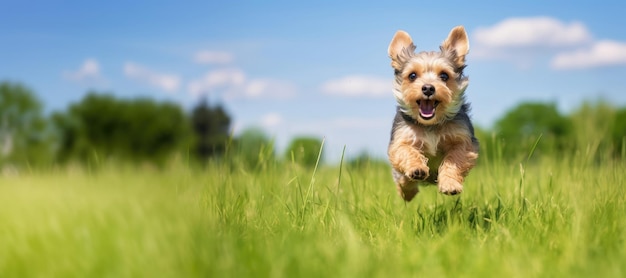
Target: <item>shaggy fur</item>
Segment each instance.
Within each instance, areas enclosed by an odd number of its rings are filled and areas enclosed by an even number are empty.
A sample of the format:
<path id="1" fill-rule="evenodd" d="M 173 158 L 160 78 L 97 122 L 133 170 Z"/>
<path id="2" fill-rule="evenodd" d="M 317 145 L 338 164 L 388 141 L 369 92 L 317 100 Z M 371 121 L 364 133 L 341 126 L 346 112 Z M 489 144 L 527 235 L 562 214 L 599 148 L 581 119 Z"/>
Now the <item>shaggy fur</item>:
<path id="1" fill-rule="evenodd" d="M 461 26 L 454 27 L 448 37 L 442 44 L 439 52 L 414 52 L 416 48 L 409 34 L 403 31 L 398 31 L 390 43 L 388 51 L 395 76 L 393 91 L 398 104 L 395 118 L 393 124 L 388 151 L 388 156 L 393 169 L 392 173 L 399 192 L 404 200 L 411 201 L 418 192 L 418 186 L 420 182 L 437 184 L 441 193 L 452 195 L 462 192 L 464 179 L 474 165 L 478 156 L 479 144 L 474 135 L 474 130 L 468 114 L 470 107 L 465 98 L 465 91 L 470 80 L 462 73 L 465 68 L 465 57 L 469 50 L 469 42 L 465 29 Z"/>

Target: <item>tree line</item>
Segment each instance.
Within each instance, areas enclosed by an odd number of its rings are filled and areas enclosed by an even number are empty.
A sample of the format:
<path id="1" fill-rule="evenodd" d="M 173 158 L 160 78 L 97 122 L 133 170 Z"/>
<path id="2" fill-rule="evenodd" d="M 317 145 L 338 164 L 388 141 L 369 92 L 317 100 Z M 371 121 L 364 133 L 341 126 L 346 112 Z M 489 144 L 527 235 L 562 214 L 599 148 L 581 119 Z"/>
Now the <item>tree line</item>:
<path id="1" fill-rule="evenodd" d="M 555 103 L 531 102 L 522 103 L 510 110 L 501 118 L 496 121 L 492 130 L 477 128 L 477 135 L 481 141 L 481 153 L 493 159 L 513 159 L 520 160 L 532 155 L 540 157 L 545 155 L 556 156 L 567 154 L 580 154 L 598 159 L 620 159 L 626 157 L 626 107 L 616 107 L 603 100 L 585 101 L 576 109 L 567 114 L 559 113 Z"/>
<path id="2" fill-rule="evenodd" d="M 244 165 L 249 168 L 260 169 L 266 166 L 268 161 L 281 161 L 292 162 L 308 167 L 314 166 L 318 160 L 323 160 L 321 153 L 322 142 L 319 138 L 304 136 L 294 138 L 281 156 L 277 155 L 272 140 L 259 128 L 248 128 L 235 138 L 231 133 L 231 117 L 221 105 L 212 105 L 205 99 L 201 99 L 189 112 L 185 112 L 178 104 L 166 101 L 157 101 L 147 98 L 123 99 L 106 92 L 88 92 L 80 101 L 71 104 L 63 111 L 57 111 L 44 116 L 42 104 L 33 91 L 18 83 L 0 82 L 0 166 L 31 167 L 72 163 L 92 163 L 101 161 L 114 160 L 163 165 L 174 155 L 183 155 L 200 164 L 215 160 Z M 476 127 L 476 135 L 481 142 L 481 156 L 486 159 L 515 160 L 523 159 L 531 153 L 535 156 L 582 152 L 601 158 L 620 159 L 626 156 L 626 108 L 615 107 L 605 101 L 584 102 L 576 109 L 568 114 L 559 113 L 555 103 L 533 102 L 522 103 L 507 112 L 490 128 Z M 347 161 L 351 165 L 358 166 L 373 160 L 365 152 Z"/>
<path id="3" fill-rule="evenodd" d="M 79 102 L 73 103 L 64 111 L 57 111 L 48 116 L 43 114 L 43 105 L 34 92 L 20 84 L 0 81 L 0 165 L 23 166 L 40 166 L 78 162 L 91 164 L 109 160 L 137 163 L 148 163 L 159 166 L 164 164 L 174 155 L 183 155 L 200 164 L 213 160 L 228 159 L 241 161 L 250 167 L 257 167 L 262 161 L 275 160 L 276 156 L 272 140 L 259 129 L 249 128 L 236 138 L 231 135 L 231 117 L 221 105 L 210 105 L 206 98 L 201 99 L 188 114 L 176 103 L 145 98 L 123 99 L 106 92 L 88 92 Z M 303 136 L 294 138 L 284 157 L 305 166 L 315 163 L 310 157 L 313 152 L 316 160 L 322 144 L 319 138 Z"/>

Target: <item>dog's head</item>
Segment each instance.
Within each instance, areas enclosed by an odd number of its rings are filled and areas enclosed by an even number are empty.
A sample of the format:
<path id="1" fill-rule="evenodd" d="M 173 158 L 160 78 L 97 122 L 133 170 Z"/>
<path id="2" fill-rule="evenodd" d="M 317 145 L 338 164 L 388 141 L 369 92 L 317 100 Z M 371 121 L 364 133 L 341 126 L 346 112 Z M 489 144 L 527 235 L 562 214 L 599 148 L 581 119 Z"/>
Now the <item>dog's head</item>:
<path id="1" fill-rule="evenodd" d="M 433 125 L 440 124 L 454 117 L 459 111 L 464 101 L 464 92 L 468 84 L 468 78 L 462 74 L 465 67 L 465 57 L 469 50 L 469 43 L 467 34 L 463 26 L 458 26 L 453 29 L 440 47 L 440 51 L 424 52 L 415 53 L 415 46 L 409 34 L 403 31 L 398 31 L 393 38 L 388 49 L 388 53 L 391 59 L 391 65 L 394 69 L 395 79 L 393 91 L 399 106 L 402 112 L 413 119 L 418 123 L 425 125 Z"/>

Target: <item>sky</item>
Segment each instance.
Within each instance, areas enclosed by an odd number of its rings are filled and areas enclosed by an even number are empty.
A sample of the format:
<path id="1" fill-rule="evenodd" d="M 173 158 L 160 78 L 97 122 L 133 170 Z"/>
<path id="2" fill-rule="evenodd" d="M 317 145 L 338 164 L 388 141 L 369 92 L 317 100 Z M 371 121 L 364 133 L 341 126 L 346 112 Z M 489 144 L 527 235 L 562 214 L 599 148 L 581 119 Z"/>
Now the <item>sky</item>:
<path id="1" fill-rule="evenodd" d="M 525 101 L 553 102 L 564 113 L 574 110 L 584 101 L 606 100 L 620 107 L 626 106 L 626 30 L 625 3 L 596 1 L 568 4 L 552 1 L 523 1 L 505 4 L 493 1 L 233 1 L 49 1 L 1 0 L 0 5 L 0 81 L 18 82 L 33 90 L 44 104 L 47 113 L 64 110 L 72 103 L 79 102 L 88 91 L 107 92 L 122 98 L 150 97 L 160 101 L 174 101 L 188 111 L 205 96 L 211 104 L 222 104 L 232 117 L 232 128 L 235 136 L 248 128 L 261 127 L 282 151 L 294 136 L 315 136 L 324 139 L 326 160 L 340 160 L 344 146 L 348 157 L 364 152 L 384 158 L 396 105 L 391 89 L 393 73 L 386 50 L 396 30 L 405 30 L 411 35 L 419 51 L 436 49 L 454 26 L 464 25 L 469 35 L 470 49 L 465 72 L 471 81 L 465 94 L 472 105 L 472 118 L 476 125 L 489 128 L 508 110 Z"/>

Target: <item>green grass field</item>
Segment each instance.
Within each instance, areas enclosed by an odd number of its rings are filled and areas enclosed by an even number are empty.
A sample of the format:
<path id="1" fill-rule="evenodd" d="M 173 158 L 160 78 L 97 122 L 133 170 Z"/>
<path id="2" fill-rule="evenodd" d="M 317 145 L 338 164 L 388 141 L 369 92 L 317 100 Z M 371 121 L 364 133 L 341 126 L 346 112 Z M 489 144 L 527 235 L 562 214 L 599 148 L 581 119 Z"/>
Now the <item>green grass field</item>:
<path id="1" fill-rule="evenodd" d="M 435 187 L 424 187 L 412 202 L 405 204 L 397 194 L 387 164 L 374 164 L 355 167 L 324 166 L 314 170 L 290 164 L 266 163 L 255 172 L 235 166 L 214 163 L 201 170 L 175 161 L 162 170 L 145 167 L 100 166 L 95 170 L 88 167 L 72 167 L 43 171 L 23 171 L 17 176 L 0 176 L 0 277 L 428 277 L 626 277 L 626 163 L 612 160 L 598 161 L 578 154 L 556 159 L 538 159 L 522 164 L 482 159 L 465 182 L 465 191 L 458 197 L 438 194 Z"/>

